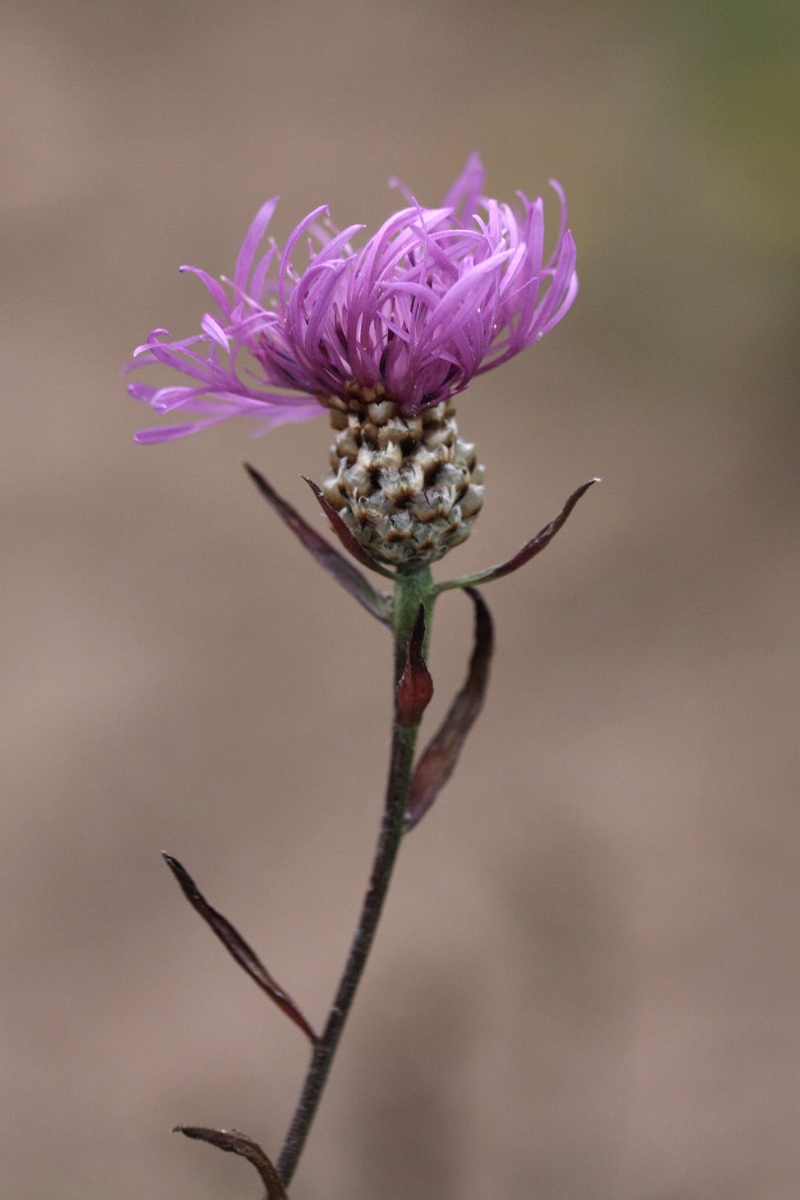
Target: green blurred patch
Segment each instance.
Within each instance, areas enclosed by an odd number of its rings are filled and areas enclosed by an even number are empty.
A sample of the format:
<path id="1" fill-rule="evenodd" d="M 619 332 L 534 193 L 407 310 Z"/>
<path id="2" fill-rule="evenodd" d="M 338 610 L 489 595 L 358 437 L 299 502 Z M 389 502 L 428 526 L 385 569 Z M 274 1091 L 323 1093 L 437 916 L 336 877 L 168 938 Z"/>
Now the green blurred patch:
<path id="1" fill-rule="evenodd" d="M 671 44 L 673 55 L 672 81 L 676 88 L 676 109 L 683 123 L 701 137 L 707 150 L 729 161 L 733 157 L 747 176 L 750 215 L 759 224 L 759 236 L 800 249 L 800 225 L 797 220 L 797 181 L 800 176 L 800 5 L 779 0 L 707 0 L 701 4 L 687 1 L 661 7 L 652 14 Z"/>

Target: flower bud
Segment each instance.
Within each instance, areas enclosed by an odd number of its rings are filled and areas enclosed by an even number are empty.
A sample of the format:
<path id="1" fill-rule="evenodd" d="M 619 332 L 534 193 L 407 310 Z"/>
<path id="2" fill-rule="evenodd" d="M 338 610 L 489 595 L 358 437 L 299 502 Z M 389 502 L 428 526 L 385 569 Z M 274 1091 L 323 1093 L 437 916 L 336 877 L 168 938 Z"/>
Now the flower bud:
<path id="1" fill-rule="evenodd" d="M 450 399 L 410 415 L 402 415 L 399 405 L 378 387 L 361 390 L 346 401 L 331 399 L 331 423 L 336 435 L 331 451 L 331 474 L 321 483 L 325 499 L 339 514 L 367 554 L 376 561 L 408 572 L 427 567 L 467 538 L 483 503 L 483 467 L 476 462 L 474 446 L 459 439 L 453 403 Z"/>

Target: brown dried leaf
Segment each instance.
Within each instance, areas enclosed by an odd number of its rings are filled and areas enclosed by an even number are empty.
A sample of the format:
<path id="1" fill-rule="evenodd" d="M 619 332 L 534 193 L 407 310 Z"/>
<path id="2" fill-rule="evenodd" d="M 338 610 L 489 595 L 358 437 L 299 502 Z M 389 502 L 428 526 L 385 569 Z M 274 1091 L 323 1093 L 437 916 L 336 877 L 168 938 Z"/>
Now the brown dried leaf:
<path id="1" fill-rule="evenodd" d="M 493 650 L 493 626 L 490 612 L 479 593 L 474 588 L 465 588 L 475 607 L 475 642 L 466 679 L 444 719 L 442 725 L 418 761 L 412 779 L 406 816 L 406 828 L 410 829 L 419 822 L 434 802 L 441 790 L 450 778 L 466 739 L 483 705 L 488 684 L 489 668 Z"/>
<path id="2" fill-rule="evenodd" d="M 594 484 L 601 481 L 597 478 L 593 478 L 582 485 L 572 493 L 557 516 L 552 520 L 520 549 L 516 554 L 501 564 L 478 573 L 442 583 L 436 589 L 437 594 L 456 587 L 464 587 L 487 583 L 517 570 L 546 547 L 555 535 L 563 526 L 579 500 Z"/>
<path id="3" fill-rule="evenodd" d="M 394 579 L 393 573 L 382 566 L 368 555 L 340 515 L 327 500 L 318 485 L 313 481 L 303 476 L 304 481 L 308 484 L 329 521 L 333 530 L 348 553 L 363 565 L 389 579 Z"/>
<path id="4" fill-rule="evenodd" d="M 235 1130 L 220 1130 L 203 1127 L 187 1126 L 180 1125 L 173 1128 L 172 1132 L 180 1132 L 190 1138 L 203 1141 L 244 1158 L 255 1167 L 266 1189 L 266 1200 L 289 1200 L 288 1195 L 276 1170 L 269 1158 L 258 1144 L 243 1134 Z"/>
<path id="5" fill-rule="evenodd" d="M 276 982 L 254 951 L 229 921 L 205 900 L 192 878 L 180 862 L 171 855 L 164 853 L 164 858 L 189 902 L 207 923 L 234 959 L 250 977 L 296 1025 L 300 1027 L 314 1045 L 318 1043 L 318 1036 L 304 1016 L 296 1003 Z"/>
<path id="6" fill-rule="evenodd" d="M 293 507 L 283 500 L 260 473 L 249 464 L 245 463 L 245 467 L 260 492 L 287 526 L 321 566 L 372 615 L 385 624 L 390 624 L 389 602 L 387 597 L 378 592 L 355 566 L 308 524 Z M 316 494 L 319 490 L 312 484 Z M 374 567 L 367 559 L 367 565 Z"/>
<path id="7" fill-rule="evenodd" d="M 413 728 L 419 724 L 423 714 L 433 695 L 433 682 L 423 656 L 423 648 L 426 629 L 424 604 L 420 604 L 409 634 L 405 667 L 396 685 L 396 704 L 395 715 L 398 724 L 405 728 Z"/>

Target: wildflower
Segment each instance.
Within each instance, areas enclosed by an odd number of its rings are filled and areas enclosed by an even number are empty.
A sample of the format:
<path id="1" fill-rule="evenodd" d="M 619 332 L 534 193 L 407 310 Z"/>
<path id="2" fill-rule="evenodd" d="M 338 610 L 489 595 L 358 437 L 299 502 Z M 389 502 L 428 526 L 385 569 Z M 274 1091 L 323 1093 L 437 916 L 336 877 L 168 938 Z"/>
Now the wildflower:
<path id="1" fill-rule="evenodd" d="M 244 239 L 232 279 L 219 282 L 198 268 L 184 267 L 201 278 L 219 312 L 203 316 L 201 332 L 184 340 L 170 340 L 167 330 L 156 329 L 136 352 L 130 368 L 161 363 L 180 372 L 192 382 L 157 388 L 136 381 L 128 391 L 160 413 L 191 414 L 191 421 L 137 433 L 138 442 L 155 443 L 180 437 L 237 415 L 257 421 L 256 432 L 330 411 L 336 436 L 331 477 L 322 485 L 327 497 L 379 561 L 414 566 L 433 560 L 466 536 L 482 502 L 481 474 L 472 447 L 458 439 L 452 400 L 476 376 L 497 367 L 543 336 L 566 314 L 576 295 L 575 250 L 561 190 L 562 219 L 554 251 L 545 262 L 543 204 L 520 194 L 521 212 L 481 195 L 484 168 L 473 154 L 440 208 L 422 208 L 413 198 L 357 250 L 351 244 L 361 225 L 338 231 L 328 221 L 326 207 L 315 208 L 294 230 L 282 252 L 272 239 L 260 252 L 278 201 L 274 197 L 261 208 Z M 309 265 L 300 271 L 292 261 L 302 241 L 308 242 Z"/>

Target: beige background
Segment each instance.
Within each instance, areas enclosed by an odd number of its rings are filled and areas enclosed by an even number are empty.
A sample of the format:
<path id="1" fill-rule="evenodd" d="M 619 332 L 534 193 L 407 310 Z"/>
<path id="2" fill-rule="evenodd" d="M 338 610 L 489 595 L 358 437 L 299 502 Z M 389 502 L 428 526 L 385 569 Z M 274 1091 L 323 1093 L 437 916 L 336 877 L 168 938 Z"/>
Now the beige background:
<path id="1" fill-rule="evenodd" d="M 797 802 L 797 212 L 798 15 L 791 3 L 312 3 L 257 0 L 29 0 L 5 5 L 0 19 L 2 331 L 2 814 L 0 818 L 0 1195 L 8 1200 L 229 1200 L 258 1195 L 250 1167 L 168 1134 L 175 1121 L 239 1126 L 277 1152 L 306 1061 L 303 1039 L 237 971 L 181 898 L 158 853 L 174 852 L 321 1024 L 362 893 L 378 817 L 387 746 L 389 647 L 386 635 L 307 561 L 256 496 L 239 465 L 247 455 L 315 522 L 319 519 L 299 475 L 324 473 L 328 437 L 324 420 L 252 441 L 235 425 L 172 446 L 136 448 L 131 435 L 150 415 L 127 398 L 117 369 L 154 324 L 188 335 L 204 310 L 204 291 L 175 269 L 184 261 L 228 272 L 247 224 L 264 198 L 279 191 L 278 236 L 321 201 L 340 223 L 381 221 L 398 201 L 384 184 L 396 172 L 433 205 L 474 146 L 483 151 L 491 194 L 535 193 L 557 176 L 568 192 L 583 290 L 570 317 L 540 346 L 475 385 L 460 404 L 461 427 L 487 463 L 488 501 L 474 536 L 447 564 L 460 573 L 508 555 L 591 473 L 603 476 L 546 556 L 489 591 L 499 642 L 489 703 L 452 784 L 405 848 L 384 927 L 292 1200 L 794 1200 L 800 1192 L 800 807 Z M 471 635 L 469 605 L 451 596 L 439 606 L 433 658 L 439 716 L 463 672 Z"/>

